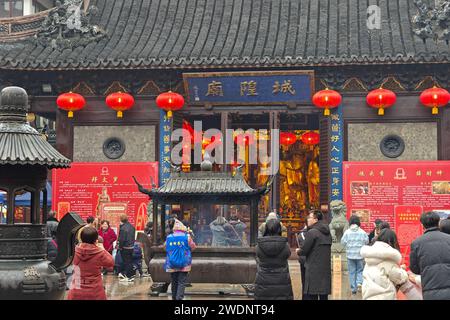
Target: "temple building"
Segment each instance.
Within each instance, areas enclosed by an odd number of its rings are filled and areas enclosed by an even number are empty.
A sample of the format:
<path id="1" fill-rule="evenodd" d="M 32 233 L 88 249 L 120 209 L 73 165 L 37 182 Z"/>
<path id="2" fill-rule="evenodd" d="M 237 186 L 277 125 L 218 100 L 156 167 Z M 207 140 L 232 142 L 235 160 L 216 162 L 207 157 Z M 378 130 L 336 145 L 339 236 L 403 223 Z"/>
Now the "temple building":
<path id="1" fill-rule="evenodd" d="M 449 1 L 415 0 L 367 0 L 103 0 L 25 1 L 0 1 L 0 89 L 13 84 L 25 88 L 30 97 L 29 121 L 65 156 L 74 162 L 136 162 L 159 161 L 161 174 L 165 174 L 163 122 L 168 120 L 164 112 L 157 108 L 155 99 L 160 94 L 170 90 L 183 95 L 186 103 L 182 109 L 173 112 L 172 129 L 194 127 L 194 121 L 202 121 L 203 130 L 215 128 L 223 132 L 227 129 L 279 130 L 294 135 L 295 142 L 287 141 L 280 146 L 280 169 L 272 184 L 271 190 L 259 203 L 259 223 L 263 222 L 269 212 L 277 211 L 287 229 L 291 246 L 296 246 L 294 234 L 302 228 L 307 211 L 313 207 L 328 211 L 330 200 L 342 200 L 342 161 L 381 161 L 450 160 L 450 108 L 441 108 L 436 115 L 420 103 L 419 94 L 434 86 L 446 89 L 450 87 Z M 368 92 L 381 87 L 396 93 L 396 102 L 381 115 L 365 103 Z M 336 90 L 342 97 L 342 103 L 327 116 L 312 103 L 312 95 L 324 89 Z M 118 91 L 130 93 L 135 98 L 135 105 L 120 118 L 104 103 L 107 95 Z M 86 106 L 71 118 L 56 105 L 57 96 L 70 91 L 81 94 L 86 100 Z M 171 208 L 182 219 L 208 226 L 219 214 L 213 209 L 205 216 L 181 204 Z M 244 165 L 242 173 L 251 188 L 258 188 L 266 184 L 271 177 L 259 174 L 264 164 Z M 224 214 L 227 219 L 236 214 L 246 224 L 250 219 L 250 212 L 229 206 Z M 119 158 L 111 158 L 105 141 L 115 137 L 114 147 L 125 150 Z M 230 172 L 234 165 L 214 165 L 213 170 Z M 200 169 L 193 165 L 182 170 L 195 171 Z M 442 14 L 433 17 L 433 8 Z"/>

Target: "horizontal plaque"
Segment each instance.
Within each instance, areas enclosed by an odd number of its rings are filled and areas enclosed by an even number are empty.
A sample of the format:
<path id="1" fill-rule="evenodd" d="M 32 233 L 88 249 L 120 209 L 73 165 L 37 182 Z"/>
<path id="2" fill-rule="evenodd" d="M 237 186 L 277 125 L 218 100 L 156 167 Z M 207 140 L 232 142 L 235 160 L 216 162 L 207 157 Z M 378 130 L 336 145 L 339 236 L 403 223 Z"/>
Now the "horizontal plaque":
<path id="1" fill-rule="evenodd" d="M 183 74 L 185 89 L 188 94 L 188 99 L 190 104 L 232 105 L 249 104 L 261 105 L 280 104 L 288 104 L 292 103 L 301 104 L 310 104 L 312 96 L 314 92 L 314 71 L 260 71 L 258 72 L 229 72 L 187 73 Z"/>

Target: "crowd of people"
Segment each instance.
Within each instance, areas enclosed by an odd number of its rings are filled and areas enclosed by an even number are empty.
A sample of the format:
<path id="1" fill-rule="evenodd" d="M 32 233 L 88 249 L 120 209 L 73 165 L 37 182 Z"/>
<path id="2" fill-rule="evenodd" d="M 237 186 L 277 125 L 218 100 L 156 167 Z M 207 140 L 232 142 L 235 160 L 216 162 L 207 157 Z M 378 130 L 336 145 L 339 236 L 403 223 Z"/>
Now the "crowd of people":
<path id="1" fill-rule="evenodd" d="M 406 299 L 443 300 L 450 300 L 450 219 L 441 220 L 437 212 L 424 212 L 420 219 L 425 233 L 413 241 L 410 250 L 408 269 L 400 252 L 397 236 L 386 221 L 376 220 L 374 228 L 369 235 L 361 227 L 360 217 L 354 216 L 349 217 L 349 226 L 340 240 L 346 251 L 350 288 L 353 296 L 360 292 L 363 300 L 397 300 L 401 291 Z M 302 300 L 327 300 L 331 290 L 331 253 L 332 239 L 328 225 L 324 223 L 322 212 L 314 210 L 308 214 L 305 228 L 298 235 L 298 247 L 297 251 L 301 270 Z M 289 273 L 288 260 L 290 253 L 286 238 L 281 235 L 282 226 L 280 220 L 271 218 L 265 223 L 263 236 L 257 240 L 257 255 L 258 269 L 255 283 L 256 287 L 255 299 L 293 299 L 292 286 Z"/>
<path id="2" fill-rule="evenodd" d="M 86 220 L 86 225 L 79 230 L 76 236 L 76 243 L 74 259 L 70 270 L 64 270 L 69 279 L 68 284 L 68 299 L 75 299 L 98 300 L 107 299 L 103 285 L 103 276 L 109 272 L 114 272 L 118 277 L 120 282 L 133 282 L 137 271 L 141 277 L 145 276 L 142 267 L 142 260 L 143 256 L 141 244 L 135 240 L 135 229 L 132 224 L 128 222 L 128 216 L 124 214 L 120 216 L 120 224 L 118 236 L 107 220 L 100 221 L 90 215 Z M 48 215 L 46 225 L 46 230 L 48 239 L 47 254 L 47 259 L 52 262 L 55 260 L 58 252 L 57 233 L 58 222 L 55 216 L 55 212 L 51 211 Z"/>
<path id="3" fill-rule="evenodd" d="M 360 217 L 354 215 L 349 218 L 349 227 L 344 233 L 340 241 L 346 250 L 350 288 L 353 296 L 360 292 L 363 300 L 396 300 L 400 291 L 409 299 L 442 300 L 450 300 L 450 219 L 443 219 L 435 212 L 422 213 L 420 220 L 425 233 L 412 242 L 409 258 L 409 269 L 404 263 L 396 234 L 386 221 L 376 220 L 372 232 L 368 235 L 361 227 Z M 129 223 L 126 215 L 122 214 L 118 238 L 108 221 L 103 221 L 99 224 L 93 217 L 89 217 L 85 226 L 80 230 L 73 263 L 74 269 L 69 290 L 68 299 L 107 299 L 101 275 L 116 268 L 120 281 L 132 282 L 138 271 L 142 277 L 142 250 L 135 240 L 135 228 Z M 290 300 L 294 298 L 288 260 L 291 254 L 284 227 L 276 213 L 271 213 L 260 227 L 256 248 L 257 272 L 255 282 L 255 299 L 273 299 Z M 332 237 L 328 226 L 321 211 L 311 210 L 307 216 L 305 228 L 297 235 L 299 247 L 296 252 L 300 264 L 303 300 L 327 300 L 331 292 L 331 255 Z M 175 217 L 171 217 L 167 222 L 165 247 L 166 253 L 165 271 L 171 274 L 172 300 L 183 300 L 188 276 L 192 266 L 192 252 L 196 247 L 191 230 Z M 48 260 L 54 260 L 57 254 L 57 245 L 56 232 L 58 223 L 52 212 L 47 219 L 48 249 Z M 113 257 L 113 251 L 117 248 L 116 263 Z M 152 225 L 145 229 L 150 233 Z M 117 239 L 117 246 L 112 245 Z"/>

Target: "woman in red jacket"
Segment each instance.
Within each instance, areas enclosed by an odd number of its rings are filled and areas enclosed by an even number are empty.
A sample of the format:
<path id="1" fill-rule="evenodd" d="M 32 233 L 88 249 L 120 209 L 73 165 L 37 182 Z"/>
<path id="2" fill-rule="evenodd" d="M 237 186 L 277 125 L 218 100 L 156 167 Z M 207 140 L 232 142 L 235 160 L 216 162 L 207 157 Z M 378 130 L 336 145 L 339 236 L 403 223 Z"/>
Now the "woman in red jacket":
<path id="1" fill-rule="evenodd" d="M 112 254 L 113 250 L 113 243 L 117 240 L 117 236 L 113 229 L 110 226 L 109 221 L 105 220 L 104 219 L 101 223 L 101 227 L 99 231 L 99 237 L 100 235 L 103 239 L 103 243 L 105 250 Z"/>
<path id="2" fill-rule="evenodd" d="M 81 233 L 81 237 L 82 243 L 75 248 L 75 255 L 73 263 L 74 267 L 74 272 L 67 299 L 70 300 L 106 300 L 106 294 L 103 284 L 101 272 L 102 268 L 113 268 L 114 264 L 114 258 L 106 251 L 102 245 L 98 243 L 98 233 L 96 229 L 92 227 L 84 227 Z"/>

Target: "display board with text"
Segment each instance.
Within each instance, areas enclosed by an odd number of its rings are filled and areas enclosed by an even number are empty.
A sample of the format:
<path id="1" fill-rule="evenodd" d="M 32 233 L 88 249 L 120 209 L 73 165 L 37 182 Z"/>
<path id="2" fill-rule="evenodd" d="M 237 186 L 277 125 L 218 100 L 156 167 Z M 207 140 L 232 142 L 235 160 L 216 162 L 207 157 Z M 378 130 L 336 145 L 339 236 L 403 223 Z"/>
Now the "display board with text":
<path id="1" fill-rule="evenodd" d="M 372 231 L 374 219 L 380 219 L 389 223 L 392 229 L 396 231 L 403 256 L 406 264 L 409 253 L 410 243 L 423 232 L 420 222 L 420 215 L 424 212 L 433 210 L 446 217 L 450 212 L 450 161 L 409 161 L 407 162 L 344 162 L 343 182 L 344 190 L 344 200 L 348 209 L 347 213 L 348 217 L 354 214 L 361 217 L 361 227 L 367 232 Z"/>
<path id="2" fill-rule="evenodd" d="M 71 169 L 61 169 L 53 170 L 52 177 L 52 207 L 57 213 L 58 221 L 68 212 L 75 212 L 85 219 L 89 216 L 97 217 L 101 220 L 105 219 L 110 221 L 112 227 L 118 227 L 120 213 L 124 213 L 128 215 L 130 223 L 134 224 L 137 230 L 143 230 L 147 220 L 147 205 L 149 201 L 148 196 L 139 191 L 132 177 L 133 175 L 146 188 L 151 188 L 152 182 L 156 187 L 158 183 L 158 162 L 139 162 L 135 163 L 125 162 L 112 162 L 110 163 L 72 163 Z"/>

